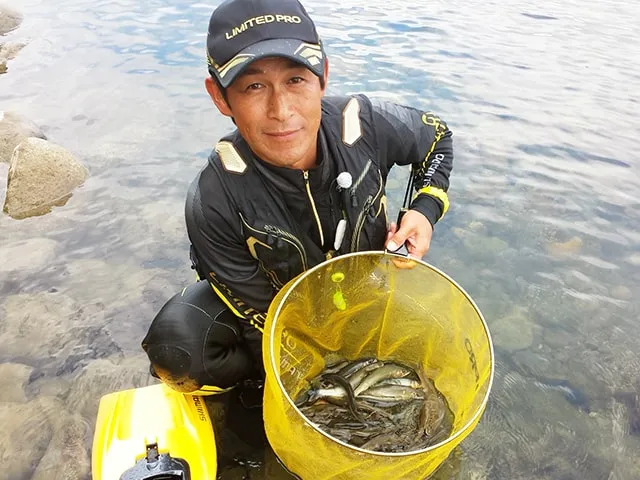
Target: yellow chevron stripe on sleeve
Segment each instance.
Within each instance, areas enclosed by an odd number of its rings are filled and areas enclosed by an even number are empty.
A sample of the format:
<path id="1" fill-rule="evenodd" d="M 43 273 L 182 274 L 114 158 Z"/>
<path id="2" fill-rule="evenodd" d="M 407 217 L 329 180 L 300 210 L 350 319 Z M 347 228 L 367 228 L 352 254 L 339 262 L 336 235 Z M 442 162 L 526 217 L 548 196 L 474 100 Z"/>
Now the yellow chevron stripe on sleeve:
<path id="1" fill-rule="evenodd" d="M 443 190 L 439 188 L 430 185 L 426 187 L 422 188 L 418 191 L 418 195 L 423 194 L 429 195 L 438 199 L 443 203 L 443 211 L 440 217 L 441 218 L 444 216 L 448 209 L 450 204 L 447 193 Z"/>
<path id="2" fill-rule="evenodd" d="M 240 313 L 234 306 L 222 293 L 217 287 L 210 282 L 209 282 L 214 291 L 217 295 L 225 304 L 231 311 L 232 313 L 240 318 L 245 318 L 245 316 Z"/>

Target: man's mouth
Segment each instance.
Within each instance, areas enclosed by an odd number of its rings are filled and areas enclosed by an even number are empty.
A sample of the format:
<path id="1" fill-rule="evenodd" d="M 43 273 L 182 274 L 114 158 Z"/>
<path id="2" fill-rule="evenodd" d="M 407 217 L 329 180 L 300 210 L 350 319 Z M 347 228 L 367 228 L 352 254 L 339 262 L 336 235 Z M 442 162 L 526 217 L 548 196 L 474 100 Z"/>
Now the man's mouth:
<path id="1" fill-rule="evenodd" d="M 265 132 L 265 134 L 271 137 L 278 139 L 285 140 L 291 137 L 300 131 L 300 129 L 292 129 L 288 130 L 276 131 Z"/>

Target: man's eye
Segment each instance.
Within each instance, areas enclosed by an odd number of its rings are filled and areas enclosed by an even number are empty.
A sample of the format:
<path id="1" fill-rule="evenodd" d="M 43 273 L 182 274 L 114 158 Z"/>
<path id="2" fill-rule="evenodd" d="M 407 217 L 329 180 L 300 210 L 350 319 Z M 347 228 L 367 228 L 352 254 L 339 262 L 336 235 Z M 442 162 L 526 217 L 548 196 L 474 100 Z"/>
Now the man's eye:
<path id="1" fill-rule="evenodd" d="M 300 83 L 304 81 L 304 78 L 303 78 L 299 76 L 295 76 L 290 79 L 290 82 L 295 84 Z"/>
<path id="2" fill-rule="evenodd" d="M 257 83 L 252 83 L 246 87 L 246 90 L 256 90 L 260 88 L 261 88 L 261 84 Z"/>

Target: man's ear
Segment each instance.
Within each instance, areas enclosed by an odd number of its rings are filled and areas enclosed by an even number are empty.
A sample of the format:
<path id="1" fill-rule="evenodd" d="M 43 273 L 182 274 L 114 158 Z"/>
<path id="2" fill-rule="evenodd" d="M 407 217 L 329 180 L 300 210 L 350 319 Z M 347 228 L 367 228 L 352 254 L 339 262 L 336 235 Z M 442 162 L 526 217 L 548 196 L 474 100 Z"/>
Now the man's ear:
<path id="1" fill-rule="evenodd" d="M 221 114 L 226 115 L 224 116 L 232 117 L 231 109 L 228 104 L 217 83 L 210 76 L 205 78 L 205 87 L 208 93 Z"/>

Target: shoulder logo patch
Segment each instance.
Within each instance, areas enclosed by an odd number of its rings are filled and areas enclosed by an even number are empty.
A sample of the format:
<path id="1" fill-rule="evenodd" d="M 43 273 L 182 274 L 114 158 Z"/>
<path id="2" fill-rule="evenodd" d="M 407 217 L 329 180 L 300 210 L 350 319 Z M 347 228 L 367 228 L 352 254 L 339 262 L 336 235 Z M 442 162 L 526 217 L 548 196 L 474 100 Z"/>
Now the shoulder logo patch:
<path id="1" fill-rule="evenodd" d="M 215 150 L 218 155 L 225 170 L 232 173 L 238 174 L 242 174 L 247 170 L 247 165 L 231 142 L 225 141 L 221 141 L 216 144 Z"/>
<path id="2" fill-rule="evenodd" d="M 362 128 L 359 114 L 360 110 L 359 102 L 356 98 L 352 98 L 345 107 L 342 113 L 343 120 L 342 125 L 342 141 L 348 146 L 353 146 L 362 136 Z"/>

